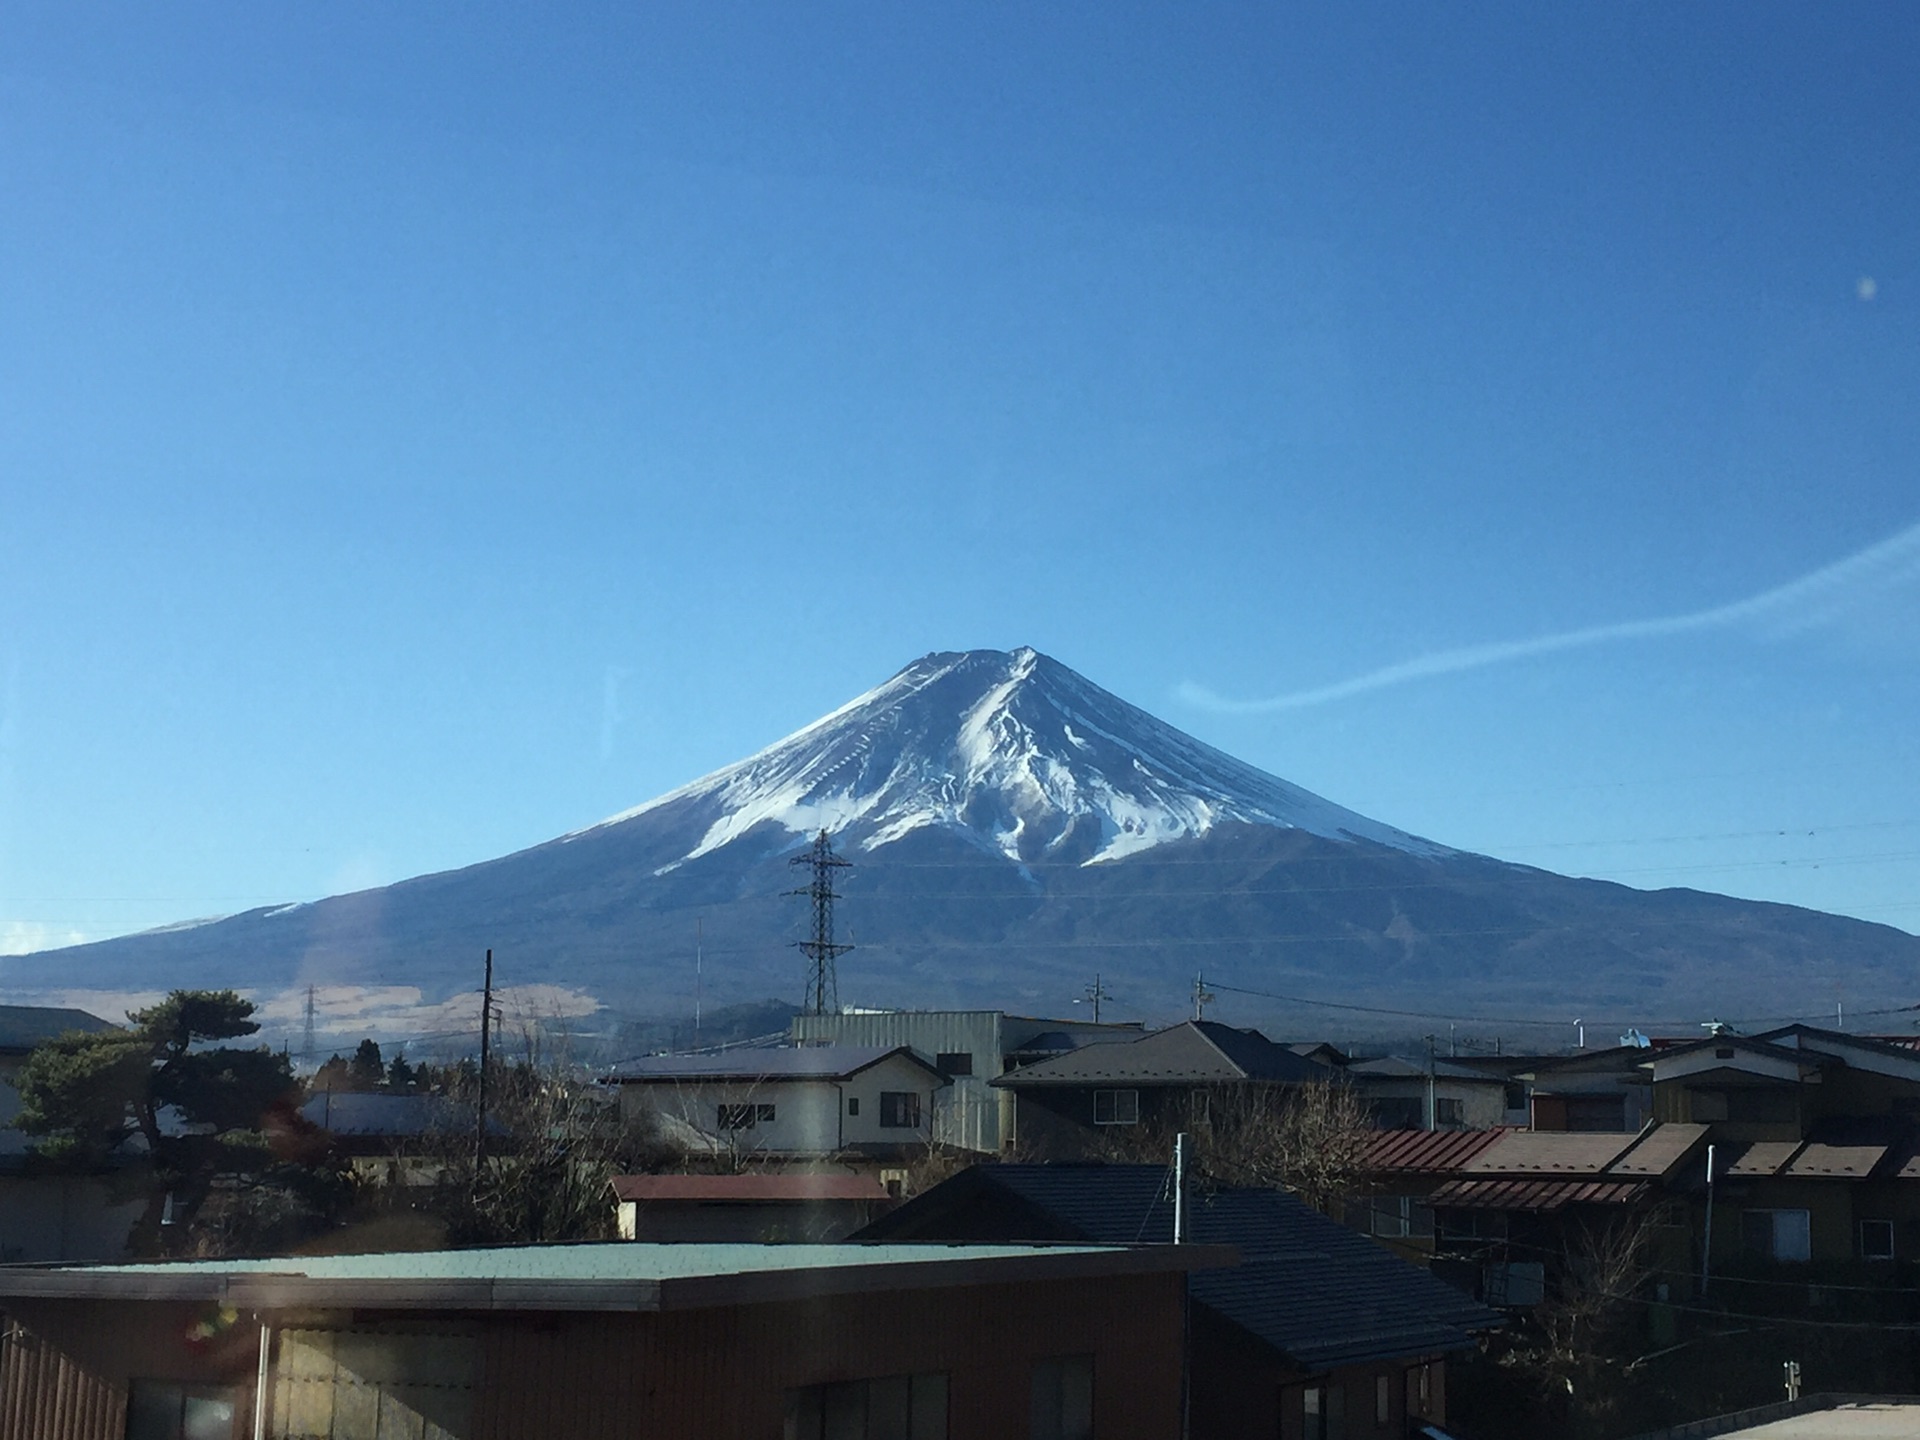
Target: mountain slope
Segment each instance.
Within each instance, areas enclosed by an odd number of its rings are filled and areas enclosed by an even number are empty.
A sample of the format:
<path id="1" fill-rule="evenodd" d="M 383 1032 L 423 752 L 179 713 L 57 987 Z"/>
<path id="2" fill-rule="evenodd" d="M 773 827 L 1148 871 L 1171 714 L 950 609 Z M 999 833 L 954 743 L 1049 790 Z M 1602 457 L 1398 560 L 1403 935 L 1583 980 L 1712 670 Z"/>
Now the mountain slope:
<path id="1" fill-rule="evenodd" d="M 545 1003 L 637 1015 L 680 1015 L 694 1008 L 696 918 L 704 936 L 699 987 L 707 1004 L 800 993 L 803 910 L 790 860 L 822 828 L 855 866 L 842 874 L 841 934 L 859 947 L 840 964 L 845 1003 L 1061 1010 L 1099 973 L 1128 1012 L 1173 1015 L 1197 972 L 1224 986 L 1412 1011 L 1608 1015 L 1628 1021 L 1820 1010 L 1842 982 L 1850 1005 L 1906 997 L 1920 966 L 1920 940 L 1885 926 L 1688 891 L 1642 892 L 1464 854 L 1359 815 L 1207 747 L 1032 650 L 931 654 L 831 715 L 747 759 L 602 823 L 498 860 L 373 890 L 11 960 L 0 974 L 11 994 L 235 984 L 273 996 L 277 1015 L 290 1022 L 304 987 L 417 987 L 414 1028 L 431 1028 L 421 1008 L 474 988 L 485 948 L 509 984 L 545 986 Z M 1307 1010 L 1270 1021 L 1301 1033 L 1356 1028 L 1344 1012 Z M 1274 1016 L 1281 1004 L 1241 994 L 1235 1012 Z"/>
<path id="2" fill-rule="evenodd" d="M 1440 853 L 1443 848 L 1374 822 L 1206 746 L 1029 648 L 1007 653 L 984 651 L 930 654 L 846 706 L 749 758 L 594 827 L 618 827 L 652 816 L 677 830 L 704 821 L 701 836 L 682 859 L 693 860 L 729 844 L 764 822 L 804 836 L 825 828 L 846 848 L 873 852 L 921 828 L 939 827 L 969 835 L 984 847 L 1021 862 L 1068 859 L 1091 863 L 1118 859 L 1234 821 L 1301 829 L 1327 837 L 1362 838 L 1418 853 Z"/>

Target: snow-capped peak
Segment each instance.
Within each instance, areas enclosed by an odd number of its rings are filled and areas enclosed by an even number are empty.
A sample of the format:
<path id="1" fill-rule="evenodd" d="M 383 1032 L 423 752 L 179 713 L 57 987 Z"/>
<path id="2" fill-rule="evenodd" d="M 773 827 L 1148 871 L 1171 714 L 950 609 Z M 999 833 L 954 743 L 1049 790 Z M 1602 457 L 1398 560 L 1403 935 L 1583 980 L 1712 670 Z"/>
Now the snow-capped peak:
<path id="1" fill-rule="evenodd" d="M 669 806 L 711 816 L 686 860 L 714 851 L 769 821 L 799 836 L 827 830 L 843 848 L 874 851 L 926 826 L 946 827 L 1020 862 L 1072 859 L 1089 864 L 1118 859 L 1166 842 L 1203 835 L 1222 821 L 1295 828 L 1335 839 L 1362 839 L 1421 854 L 1445 853 L 1445 848 L 1363 817 L 1209 747 L 1100 688 L 1059 663 L 1024 646 L 1013 651 L 941 652 L 917 660 L 878 687 L 765 750 L 596 826 L 599 830 Z"/>

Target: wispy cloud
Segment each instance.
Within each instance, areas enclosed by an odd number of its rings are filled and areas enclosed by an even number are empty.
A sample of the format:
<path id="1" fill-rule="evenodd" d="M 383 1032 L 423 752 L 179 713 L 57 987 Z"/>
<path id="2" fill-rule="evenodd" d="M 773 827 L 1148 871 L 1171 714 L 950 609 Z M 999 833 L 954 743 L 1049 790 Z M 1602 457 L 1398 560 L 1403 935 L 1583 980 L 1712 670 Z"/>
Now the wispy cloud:
<path id="1" fill-rule="evenodd" d="M 381 1040 L 456 1037 L 477 1032 L 482 1000 L 480 991 L 456 993 L 440 1001 L 428 1001 L 418 986 L 323 986 L 311 988 L 316 1032 L 326 1044 L 368 1036 Z M 591 994 L 573 987 L 537 984 L 496 989 L 494 997 L 503 1035 L 596 1013 L 602 1006 Z M 117 1023 L 130 1011 L 159 1003 L 165 993 L 158 990 L 118 990 L 23 986 L 16 983 L 0 986 L 0 999 L 13 1003 L 78 1007 Z M 273 992 L 242 988 L 241 993 L 256 1003 L 256 1019 L 272 1034 L 297 1034 L 304 1028 L 309 992 L 305 986 Z"/>
<path id="2" fill-rule="evenodd" d="M 1878 543 L 1782 585 L 1722 606 L 1675 615 L 1592 626 L 1522 640 L 1490 643 L 1437 651 L 1326 685 L 1260 699 L 1235 700 L 1192 682 L 1183 682 L 1177 693 L 1187 703 L 1220 713 L 1267 713 L 1315 706 L 1406 683 L 1599 644 L 1745 627 L 1776 634 L 1793 633 L 1821 623 L 1856 605 L 1863 596 L 1920 576 L 1920 523 Z"/>
<path id="3" fill-rule="evenodd" d="M 0 957 L 17 956 L 84 943 L 93 937 L 79 928 L 69 925 L 28 920 L 0 920 Z"/>

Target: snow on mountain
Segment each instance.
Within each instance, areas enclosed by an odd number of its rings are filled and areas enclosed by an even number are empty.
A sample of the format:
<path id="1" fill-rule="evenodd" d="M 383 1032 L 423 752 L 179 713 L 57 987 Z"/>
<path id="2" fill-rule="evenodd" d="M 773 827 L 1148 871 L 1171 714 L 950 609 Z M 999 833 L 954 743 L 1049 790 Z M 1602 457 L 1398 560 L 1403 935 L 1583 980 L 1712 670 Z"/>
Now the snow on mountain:
<path id="1" fill-rule="evenodd" d="M 694 846 L 660 872 L 716 851 L 768 822 L 798 836 L 828 830 L 844 848 L 873 852 L 923 827 L 945 827 L 1017 862 L 1072 861 L 1088 865 L 1116 860 L 1170 841 L 1201 837 L 1225 821 L 1297 829 L 1330 839 L 1365 840 L 1417 855 L 1448 855 L 1448 849 L 1369 819 L 1213 749 L 1091 683 L 1060 663 L 1025 647 L 1009 653 L 988 650 L 930 654 L 836 711 L 760 752 L 569 838 L 573 839 L 667 809 L 702 818 L 706 827 Z"/>

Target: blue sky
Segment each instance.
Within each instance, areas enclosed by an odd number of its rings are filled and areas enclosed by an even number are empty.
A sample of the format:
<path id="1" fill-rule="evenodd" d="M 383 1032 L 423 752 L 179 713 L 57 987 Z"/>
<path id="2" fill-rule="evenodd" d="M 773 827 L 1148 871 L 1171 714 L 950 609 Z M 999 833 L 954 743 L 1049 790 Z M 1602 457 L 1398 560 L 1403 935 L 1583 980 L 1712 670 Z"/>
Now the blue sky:
<path id="1" fill-rule="evenodd" d="M 688 6 L 93 7 L 15 3 L 0 22 L 0 951 L 335 892 L 499 855 L 618 811 L 774 740 L 932 649 L 1032 644 L 1205 739 L 1352 807 L 1440 840 L 1566 871 L 1787 900 L 1920 929 L 1920 494 L 1919 17 L 1910 7 L 1681 6 Z"/>

